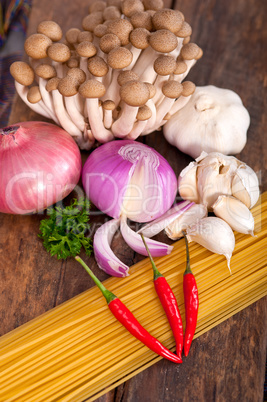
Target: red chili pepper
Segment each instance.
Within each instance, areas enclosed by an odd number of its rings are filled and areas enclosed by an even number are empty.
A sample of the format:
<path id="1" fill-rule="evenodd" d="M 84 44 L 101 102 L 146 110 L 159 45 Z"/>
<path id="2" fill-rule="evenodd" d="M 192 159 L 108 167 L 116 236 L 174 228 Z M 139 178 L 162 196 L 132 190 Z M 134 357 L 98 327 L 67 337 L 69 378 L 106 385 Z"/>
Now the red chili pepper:
<path id="1" fill-rule="evenodd" d="M 96 284 L 101 291 L 107 302 L 110 310 L 118 321 L 134 336 L 149 348 L 156 353 L 161 356 L 173 362 L 178 363 L 182 363 L 182 360 L 180 358 L 165 347 L 144 328 L 126 306 L 122 302 L 120 299 L 111 292 L 104 287 L 104 286 L 93 273 L 80 257 L 74 257 L 85 269 L 89 274 Z"/>
<path id="2" fill-rule="evenodd" d="M 188 243 L 187 238 L 184 232 L 183 232 L 185 239 L 186 244 L 187 262 L 186 269 L 184 273 L 183 282 L 184 299 L 185 305 L 186 326 L 184 338 L 184 353 L 186 357 L 189 352 L 192 341 L 194 336 L 197 323 L 198 310 L 199 306 L 198 290 L 195 278 L 190 267 L 190 261 Z"/>
<path id="3" fill-rule="evenodd" d="M 167 317 L 171 327 L 176 343 L 176 352 L 178 357 L 181 358 L 182 357 L 183 341 L 183 329 L 182 320 L 177 301 L 173 292 L 165 277 L 159 272 L 156 266 L 149 250 L 147 246 L 143 235 L 141 234 L 142 239 L 146 248 L 147 252 L 151 262 L 154 274 L 154 286 Z"/>

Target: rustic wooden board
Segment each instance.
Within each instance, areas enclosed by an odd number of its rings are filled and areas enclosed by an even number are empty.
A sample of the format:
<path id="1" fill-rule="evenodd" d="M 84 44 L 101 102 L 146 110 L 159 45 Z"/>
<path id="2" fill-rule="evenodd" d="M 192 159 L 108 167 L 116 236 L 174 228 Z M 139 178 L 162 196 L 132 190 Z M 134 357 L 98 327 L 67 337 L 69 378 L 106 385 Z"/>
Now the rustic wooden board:
<path id="1" fill-rule="evenodd" d="M 189 356 L 179 368 L 166 361 L 161 361 L 102 397 L 97 401 L 134 401 L 160 401 L 262 401 L 265 365 L 267 330 L 267 306 L 265 297 L 194 341 Z M 267 45 L 266 37 L 267 3 L 261 0 L 209 1 L 190 0 L 183 2 L 179 0 L 174 3 L 173 7 L 181 10 L 193 28 L 192 40 L 204 49 L 204 56 L 191 71 L 188 77 L 198 85 L 206 85 L 210 84 L 234 90 L 240 95 L 251 116 L 247 145 L 238 157 L 246 162 L 258 173 L 261 180 L 261 191 L 267 190 L 266 162 L 267 158 L 266 127 Z M 50 257 L 44 250 L 37 236 L 39 223 L 43 216 L 13 216 L 0 214 L 0 272 L 1 292 L 0 301 L 1 335 L 35 317 L 92 286 L 92 282 L 86 273 L 72 260 L 61 262 Z M 82 16 L 86 14 L 89 2 L 81 0 L 70 1 L 34 0 L 28 33 L 33 34 L 39 21 L 46 19 L 54 19 L 63 27 L 64 31 L 73 26 L 80 27 Z M 143 138 L 145 143 L 154 147 L 166 157 L 177 174 L 192 160 L 164 141 L 161 131 Z M 27 120 L 42 119 L 27 108 L 17 97 L 10 118 L 10 123 Z M 127 247 L 119 235 L 113 243 L 119 256 L 128 264 L 132 264 L 142 258 Z M 100 271 L 92 258 L 86 259 L 94 271 L 102 279 L 108 277 Z M 92 231 L 106 218 L 102 215 L 95 215 L 92 219 Z M 162 233 L 158 238 L 167 241 Z M 1 166 L 3 175 L 5 168 Z"/>

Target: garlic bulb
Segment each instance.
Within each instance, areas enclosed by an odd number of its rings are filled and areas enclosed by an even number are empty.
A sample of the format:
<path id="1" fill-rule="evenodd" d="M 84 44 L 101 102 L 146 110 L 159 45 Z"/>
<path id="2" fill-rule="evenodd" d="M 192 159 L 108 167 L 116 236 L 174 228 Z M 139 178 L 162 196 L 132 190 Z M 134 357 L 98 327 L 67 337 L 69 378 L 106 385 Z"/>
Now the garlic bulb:
<path id="1" fill-rule="evenodd" d="M 180 215 L 172 222 L 167 226 L 165 227 L 165 231 L 168 237 L 173 240 L 177 240 L 179 238 L 183 236 L 182 230 L 183 231 L 184 231 L 190 226 L 198 222 L 202 218 L 207 216 L 207 209 L 204 205 L 200 204 L 193 204 L 190 208 Z"/>
<path id="2" fill-rule="evenodd" d="M 187 229 L 187 235 L 188 241 L 194 241 L 206 248 L 212 252 L 226 257 L 228 267 L 231 273 L 230 265 L 230 261 L 235 245 L 235 237 L 233 232 L 229 225 L 223 220 L 217 217 L 207 217 L 200 220 L 195 224 Z"/>
<path id="3" fill-rule="evenodd" d="M 222 219 L 227 222 L 232 229 L 240 233 L 249 234 L 253 235 L 254 225 L 254 219 L 252 214 L 245 204 L 244 204 L 239 200 L 231 196 L 221 195 L 223 196 L 219 196 L 217 200 L 212 207 L 214 212 L 216 216 Z"/>
<path id="4" fill-rule="evenodd" d="M 203 151 L 210 152 L 217 151 L 226 154 L 237 154 L 244 148 L 247 138 L 247 132 L 250 122 L 250 117 L 248 112 L 242 103 L 241 99 L 236 93 L 231 90 L 219 88 L 211 85 L 210 86 L 196 87 L 195 91 L 186 105 L 172 116 L 164 126 L 163 129 L 164 136 L 169 143 L 175 146 L 183 152 L 195 158 Z"/>
<path id="5" fill-rule="evenodd" d="M 224 195 L 233 196 L 243 202 L 249 209 L 255 204 L 259 197 L 259 183 L 256 173 L 248 166 L 243 162 L 232 156 L 227 156 L 217 152 L 213 152 L 209 154 L 202 152 L 195 162 L 192 162 L 181 172 L 178 180 L 179 192 L 183 199 L 187 199 L 191 201 L 193 197 L 197 202 L 205 205 L 210 210 L 212 210 L 212 206 L 220 195 Z"/>

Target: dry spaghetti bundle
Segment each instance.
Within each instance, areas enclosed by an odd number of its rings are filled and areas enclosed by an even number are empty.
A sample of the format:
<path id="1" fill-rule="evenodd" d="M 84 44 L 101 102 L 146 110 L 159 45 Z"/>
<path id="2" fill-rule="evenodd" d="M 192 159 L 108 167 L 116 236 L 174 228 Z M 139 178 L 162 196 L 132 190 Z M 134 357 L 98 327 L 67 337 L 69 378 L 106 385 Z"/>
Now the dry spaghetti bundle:
<path id="1" fill-rule="evenodd" d="M 22 402 L 82 401 L 86 398 L 93 400 L 161 359 L 132 336 L 118 323 L 109 310 L 98 289 L 92 288 L 0 338 L 1 359 L 0 400 Z M 230 275 L 223 256 L 215 255 L 195 243 L 190 243 L 191 266 L 198 284 L 200 304 L 196 337 L 202 334 L 255 301 L 267 294 L 266 236 L 267 232 L 267 193 L 263 193 L 260 201 L 252 210 L 255 221 L 255 237 L 235 233 L 236 247 L 231 261 L 232 275 Z M 104 284 L 121 299 L 151 334 L 156 337 L 167 347 L 173 349 L 175 342 L 168 322 L 153 285 L 151 265 L 148 258 L 131 267 L 131 275 L 125 278 L 109 278 Z M 176 296 L 183 319 L 184 317 L 184 306 L 182 284 L 182 278 L 185 267 L 186 254 L 185 243 L 183 239 L 175 243 L 173 252 L 167 256 L 156 259 L 157 266 L 167 279 Z"/>

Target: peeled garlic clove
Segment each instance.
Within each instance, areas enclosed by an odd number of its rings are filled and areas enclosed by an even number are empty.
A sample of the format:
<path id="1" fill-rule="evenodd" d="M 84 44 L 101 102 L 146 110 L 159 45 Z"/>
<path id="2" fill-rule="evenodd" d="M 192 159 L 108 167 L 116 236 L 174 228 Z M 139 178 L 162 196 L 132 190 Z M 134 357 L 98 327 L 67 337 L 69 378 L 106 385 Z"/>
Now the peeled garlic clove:
<path id="1" fill-rule="evenodd" d="M 165 228 L 165 231 L 168 237 L 173 240 L 177 240 L 179 238 L 183 236 L 182 231 L 184 231 L 190 226 L 198 222 L 202 218 L 207 216 L 207 209 L 204 205 L 200 204 L 195 204 L 192 206 L 186 211 L 181 215 L 179 216 Z"/>
<path id="2" fill-rule="evenodd" d="M 253 216 L 250 211 L 243 202 L 231 196 L 223 196 L 225 195 L 219 197 L 212 207 L 214 212 L 216 216 L 222 219 L 227 222 L 232 229 L 240 233 L 249 234 L 253 236 L 254 224 L 254 220 Z"/>
<path id="3" fill-rule="evenodd" d="M 189 200 L 196 203 L 198 202 L 197 179 L 197 163 L 195 162 L 190 162 L 188 166 L 182 170 L 179 176 L 178 181 L 178 187 L 180 196 L 184 199 Z"/>
<path id="4" fill-rule="evenodd" d="M 235 237 L 233 232 L 229 225 L 223 220 L 217 217 L 205 217 L 192 226 L 187 229 L 187 236 L 189 241 L 194 241 L 206 248 L 212 252 L 220 255 L 224 255 L 227 260 L 227 264 L 231 274 L 230 264 L 230 260 L 235 246 Z"/>
<path id="5" fill-rule="evenodd" d="M 237 198 L 241 201 L 250 209 L 255 205 L 258 200 L 260 192 L 259 191 L 259 183 L 258 178 L 255 172 L 249 166 L 244 164 L 244 165 L 240 166 L 236 172 L 233 178 L 232 185 L 232 195 Z"/>

